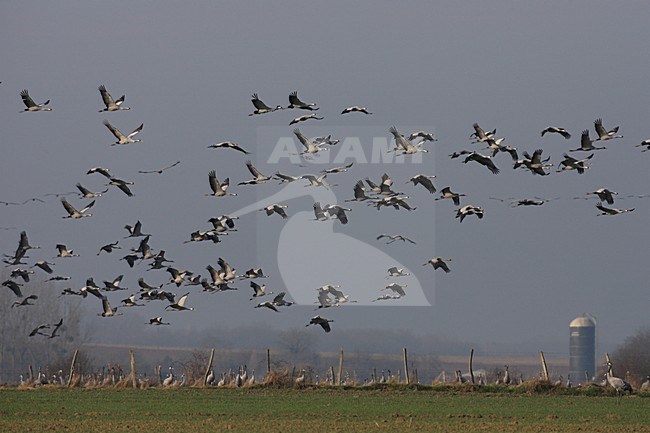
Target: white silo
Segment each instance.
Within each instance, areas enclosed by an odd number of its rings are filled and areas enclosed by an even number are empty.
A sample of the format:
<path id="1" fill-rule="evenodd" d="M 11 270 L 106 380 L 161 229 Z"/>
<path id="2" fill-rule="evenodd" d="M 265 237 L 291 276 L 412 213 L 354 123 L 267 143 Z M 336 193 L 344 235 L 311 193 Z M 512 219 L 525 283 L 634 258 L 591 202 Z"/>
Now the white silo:
<path id="1" fill-rule="evenodd" d="M 596 375 L 595 366 L 595 355 L 596 341 L 595 337 L 596 329 L 596 324 L 594 318 L 588 315 L 584 315 L 574 319 L 569 325 L 570 331 L 570 340 L 569 344 L 570 358 L 569 373 L 574 383 L 585 383 L 585 377 L 590 378 Z"/>

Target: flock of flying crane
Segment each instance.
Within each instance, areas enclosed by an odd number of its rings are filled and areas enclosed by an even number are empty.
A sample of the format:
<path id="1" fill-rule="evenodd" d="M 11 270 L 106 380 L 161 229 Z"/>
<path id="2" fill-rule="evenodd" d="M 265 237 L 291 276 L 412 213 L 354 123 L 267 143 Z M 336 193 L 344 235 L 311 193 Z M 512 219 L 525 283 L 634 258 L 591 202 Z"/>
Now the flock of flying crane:
<path id="1" fill-rule="evenodd" d="M 218 269 L 208 264 L 209 279 L 170 265 L 164 249 L 154 253 L 149 243 L 152 235 L 142 232 L 142 223 L 138 220 L 133 226 L 125 225 L 129 238 L 140 239 L 138 246 L 121 258 L 132 268 L 144 261 L 148 261 L 149 270 L 165 270 L 170 276 L 169 284 L 180 286 L 201 286 L 205 292 L 219 292 L 237 289 L 230 285 L 237 281 L 248 280 L 253 291 L 252 300 L 272 295 L 265 287 L 251 280 L 267 277 L 260 268 L 252 268 L 240 275 L 223 257 L 218 259 Z M 62 295 L 95 296 L 102 302 L 102 318 L 122 315 L 118 308 L 143 306 L 139 301 L 149 302 L 159 300 L 166 302 L 165 311 L 190 311 L 194 308 L 187 305 L 190 291 L 180 296 L 163 289 L 164 285 L 150 286 L 141 276 L 138 280 L 139 292 L 121 300 L 120 306 L 112 307 L 106 293 L 128 289 L 121 286 L 123 274 L 111 281 L 104 281 L 102 288 L 90 277 L 79 290 L 65 288 Z M 463 157 L 462 163 L 476 162 L 495 174 L 500 173 L 494 158 L 500 153 L 509 153 L 515 169 L 528 169 L 533 175 L 547 176 L 554 165 L 542 157 L 543 151 L 539 149 L 530 154 L 524 151 L 520 157 L 516 148 L 502 144 L 505 138 L 497 138 L 496 129 L 487 131 L 474 123 L 471 142 L 486 145 L 487 155 L 477 150 L 459 150 L 448 156 L 452 159 Z M 13 303 L 12 307 L 25 307 L 39 301 L 37 295 L 23 296 L 22 288 L 37 268 L 51 275 L 48 281 L 66 281 L 69 277 L 54 274 L 54 264 L 42 259 L 25 268 L 28 250 L 41 248 L 31 245 L 24 230 L 14 254 L 5 254 L 4 262 L 9 266 L 19 266 L 11 271 L 11 278 L 1 283 L 22 300 Z M 392 189 L 393 179 L 384 172 L 379 185 L 367 178 L 355 183 L 352 197 L 345 202 L 365 203 L 376 208 L 389 207 L 413 211 L 417 209 L 406 201 L 410 197 Z M 621 138 L 618 126 L 607 131 L 600 118 L 594 122 L 596 138 L 592 140 L 588 129 L 582 132 L 579 147 L 568 152 L 592 152 L 583 158 L 576 158 L 565 152 L 556 172 L 575 170 L 580 175 L 590 168 L 590 161 L 598 150 L 606 149 L 593 144 Z M 97 174 L 108 180 L 107 189 L 95 193 L 77 182 L 80 198 L 93 200 L 78 209 L 61 196 L 61 203 L 66 213 L 62 218 L 79 219 L 93 216 L 88 212 L 112 185 L 131 198 L 134 183 L 114 176 L 108 168 L 94 167 L 87 171 L 86 175 Z M 265 175 L 248 160 L 244 163 L 253 177 L 237 185 L 259 185 L 275 179 L 282 184 L 305 180 L 314 188 L 333 188 L 325 180 L 327 176 L 349 171 L 353 164 L 325 169 L 318 175 L 308 174 L 294 176 L 277 172 L 273 175 Z M 451 199 L 456 207 L 456 217 L 461 223 L 472 214 L 481 220 L 485 214 L 483 208 L 469 204 L 461 206 L 461 199 L 465 194 L 453 192 L 449 186 L 438 191 L 433 182 L 434 175 L 417 174 L 408 180 L 415 186 L 420 185 L 431 194 L 439 193 L 435 200 Z M 290 125 L 313 120 L 323 120 L 314 113 L 320 108 L 314 103 L 304 103 L 294 91 L 289 96 L 290 105 L 270 107 L 253 94 L 252 100 L 255 110 L 249 116 L 269 114 L 279 110 L 298 109 L 313 112 L 291 119 Z M 428 151 L 425 146 L 438 140 L 434 134 L 417 130 L 406 137 L 392 126 L 389 130 L 394 139 L 396 155 L 405 155 Z M 221 236 L 233 234 L 237 217 L 223 215 L 209 220 L 213 228 L 192 232 L 187 242 L 220 241 Z M 327 284 L 317 289 L 318 308 L 330 308 L 354 301 L 336 285 Z M 328 136 L 308 139 L 298 128 L 294 133 L 304 149 L 300 156 L 306 159 L 335 145 L 340 141 Z M 348 213 L 353 209 L 336 204 L 323 204 L 317 202 L 312 205 L 316 221 L 338 220 L 342 224 L 349 224 Z M 604 187 L 589 193 L 601 199 L 596 205 L 603 215 L 617 215 L 634 211 L 634 208 L 621 209 L 605 206 L 603 202 L 611 206 L 617 193 Z M 132 145 L 142 141 L 136 136 L 144 129 L 142 124 L 126 135 L 105 119 L 103 123 L 116 139 L 112 145 Z M 210 191 L 206 196 L 222 197 L 238 195 L 229 191 L 230 178 L 219 180 L 215 171 L 209 171 L 208 178 Z M 98 112 L 112 112 L 131 109 L 124 105 L 125 95 L 115 100 L 103 85 L 98 88 L 105 106 Z M 269 300 L 256 304 L 254 308 L 267 308 L 278 312 L 280 307 L 292 306 L 293 302 L 285 300 L 286 292 L 282 291 Z M 22 112 L 51 111 L 48 100 L 37 105 L 26 89 L 19 93 L 26 107 Z M 56 337 L 63 323 L 63 319 L 55 324 L 44 323 L 36 326 L 29 336 L 41 335 L 50 338 Z M 406 296 L 405 285 L 391 283 L 383 289 L 392 293 L 379 296 L 374 301 L 397 299 Z M 270 216 L 277 213 L 283 219 L 288 218 L 286 204 L 274 203 L 259 210 Z M 450 258 L 435 257 L 422 264 L 449 273 Z M 247 155 L 251 153 L 235 142 L 226 141 L 208 146 L 217 149 L 230 149 Z M 511 206 L 540 206 L 551 200 L 537 198 L 512 201 Z M 387 239 L 387 244 L 398 241 L 415 244 L 412 240 L 400 234 L 380 234 L 376 240 Z M 319 316 L 312 317 L 306 327 L 314 323 L 330 333 L 332 320 Z M 547 127 L 540 134 L 558 134 L 569 140 L 572 135 L 562 127 Z M 121 247 L 118 240 L 99 247 L 97 254 L 110 254 Z M 57 258 L 79 257 L 63 244 L 57 244 Z M 342 110 L 341 115 L 351 113 L 372 114 L 366 107 L 352 106 Z M 160 174 L 178 165 L 178 161 L 164 168 L 138 172 L 144 174 Z M 387 278 L 406 276 L 405 270 L 391 267 Z M 160 315 L 149 320 L 149 325 L 170 325 Z M 42 199 L 32 198 L 22 202 L 0 202 L 6 205 L 19 205 Z M 644 148 L 643 152 L 650 150 L 650 138 L 637 145 Z"/>

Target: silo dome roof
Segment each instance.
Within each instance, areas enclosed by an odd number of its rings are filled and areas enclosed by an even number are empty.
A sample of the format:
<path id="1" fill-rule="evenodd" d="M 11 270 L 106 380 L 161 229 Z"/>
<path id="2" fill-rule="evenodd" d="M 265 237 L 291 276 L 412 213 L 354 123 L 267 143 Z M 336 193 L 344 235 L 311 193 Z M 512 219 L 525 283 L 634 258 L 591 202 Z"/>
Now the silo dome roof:
<path id="1" fill-rule="evenodd" d="M 596 326 L 594 321 L 591 317 L 585 316 L 581 316 L 576 318 L 571 322 L 569 326 L 572 327 L 594 327 Z"/>

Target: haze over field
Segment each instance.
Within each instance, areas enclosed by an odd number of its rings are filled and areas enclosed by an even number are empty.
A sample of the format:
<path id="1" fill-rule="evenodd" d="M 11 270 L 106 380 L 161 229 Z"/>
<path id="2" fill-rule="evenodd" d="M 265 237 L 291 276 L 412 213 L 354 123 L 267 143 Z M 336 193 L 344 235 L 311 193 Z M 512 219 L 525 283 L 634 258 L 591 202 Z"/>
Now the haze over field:
<path id="1" fill-rule="evenodd" d="M 129 291 L 109 294 L 112 306 L 136 290 L 139 276 L 156 285 L 170 281 L 165 270 L 146 272 L 145 262 L 130 269 L 121 258 L 138 245 L 122 227 L 140 220 L 155 252 L 163 248 L 175 266 L 206 276 L 205 267 L 223 257 L 240 272 L 260 266 L 268 276 L 266 290 L 285 291 L 300 304 L 277 312 L 253 308 L 248 280 L 235 284 L 239 292 L 202 294 L 199 287 L 172 289 L 180 295 L 188 291 L 192 312 L 164 313 L 172 327 L 147 328 L 143 322 L 162 313 L 165 303 L 151 303 L 112 319 L 97 317 L 102 302 L 92 296 L 83 300 L 89 321 L 95 323 L 94 341 L 136 341 L 143 345 L 171 329 L 198 335 L 251 324 L 275 342 L 281 330 L 305 326 L 316 313 L 335 320 L 331 334 L 309 328 L 325 343 L 336 348 L 348 329 L 404 330 L 417 335 L 432 334 L 447 340 L 483 344 L 487 351 L 544 350 L 567 353 L 569 321 L 585 312 L 597 317 L 599 351 L 610 350 L 648 322 L 649 198 L 628 197 L 650 194 L 650 154 L 635 146 L 650 137 L 650 96 L 647 82 L 650 5 L 645 2 L 515 2 L 409 3 L 377 2 L 258 2 L 6 2 L 0 7 L 2 156 L 0 163 L 0 201 L 19 202 L 35 197 L 46 201 L 0 207 L 0 252 L 13 254 L 22 229 L 43 249 L 30 251 L 28 264 L 41 260 L 55 261 L 56 273 L 73 277 L 56 287 L 79 289 L 91 275 L 97 283 L 122 274 Z M 536 176 L 524 169 L 513 170 L 509 154 L 499 153 L 493 160 L 501 171 L 497 176 L 475 163 L 448 158 L 453 151 L 482 149 L 468 139 L 475 121 L 521 153 L 541 148 L 555 166 L 548 176 Z M 106 178 L 86 171 L 95 166 L 109 167 L 114 176 L 134 182 L 132 198 L 113 187 L 92 208 L 93 217 L 68 221 L 58 198 L 44 194 L 74 191 L 77 181 L 94 191 L 105 189 Z M 392 176 L 395 191 L 409 194 L 413 212 L 348 203 L 355 182 L 368 177 L 377 183 L 384 172 Z M 597 117 L 609 128 L 619 125 L 624 138 L 603 142 L 584 174 L 555 171 L 564 153 L 579 146 L 581 131 L 589 128 L 592 140 Z M 244 163 L 249 157 L 266 176 L 278 171 L 296 176 L 355 161 L 349 172 L 327 175 L 333 189 L 303 187 L 305 180 L 283 187 L 274 180 L 258 186 L 236 184 L 251 178 Z M 308 138 L 331 134 L 342 141 L 328 150 L 325 163 L 292 164 L 289 155 L 278 159 L 272 153 L 288 142 L 301 149 L 292 131 L 297 125 Z M 381 146 L 394 143 L 388 129 L 394 124 L 403 135 L 418 129 L 434 132 L 439 141 L 423 145 L 430 152 L 398 161 L 380 153 Z M 468 217 L 461 225 L 455 217 L 456 206 L 406 182 L 418 173 L 438 176 L 433 184 L 467 194 L 461 203 L 482 206 L 485 218 Z M 253 92 L 271 106 L 286 105 L 291 91 L 321 107 L 316 113 L 325 118 L 289 126 L 290 120 L 309 111 L 287 110 L 251 117 Z M 222 243 L 184 243 L 193 231 L 209 229 L 208 217 L 239 212 L 253 205 L 237 222 L 238 231 L 222 238 Z M 386 279 L 390 261 L 409 269 L 407 296 L 398 301 L 371 302 L 384 286 L 400 279 Z M 317 286 L 336 283 L 358 303 L 314 313 Z M 636 209 L 631 214 L 597 217 L 596 199 L 574 200 L 603 186 L 620 193 L 613 207 Z M 349 224 L 311 221 L 313 202 L 349 204 Z M 116 98 L 125 93 L 130 112 L 98 113 L 102 103 L 97 87 L 103 83 Z M 127 133 L 144 123 L 140 143 L 116 147 L 103 119 Z M 235 197 L 209 197 L 208 174 L 213 169 L 221 181 L 229 176 Z M 50 99 L 53 112 L 19 113 L 23 88 L 38 102 Z M 291 219 L 263 215 L 260 202 L 277 193 Z M 421 265 L 433 257 L 452 258 L 450 274 Z M 401 233 L 417 242 L 388 244 L 375 238 L 382 233 Z M 553 200 L 541 206 L 510 207 L 511 200 L 537 197 Z M 52 260 L 57 243 L 64 243 L 82 257 Z M 207 146 L 228 140 L 238 143 L 252 155 Z M 573 138 L 539 133 L 550 125 L 568 128 Z M 119 240 L 122 250 L 97 256 L 100 246 Z M 340 114 L 345 107 L 361 104 L 374 114 Z M 180 164 L 159 175 L 137 173 L 163 167 L 180 160 Z M 89 201 L 67 196 L 76 208 Z M 376 263 L 379 273 L 357 266 Z"/>

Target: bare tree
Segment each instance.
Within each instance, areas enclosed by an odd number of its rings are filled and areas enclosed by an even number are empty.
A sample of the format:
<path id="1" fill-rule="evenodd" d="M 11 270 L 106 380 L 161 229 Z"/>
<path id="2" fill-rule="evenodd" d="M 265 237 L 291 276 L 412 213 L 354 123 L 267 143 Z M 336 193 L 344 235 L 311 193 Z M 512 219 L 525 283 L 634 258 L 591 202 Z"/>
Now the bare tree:
<path id="1" fill-rule="evenodd" d="M 288 352 L 289 359 L 294 362 L 314 361 L 314 356 L 316 356 L 316 350 L 318 346 L 319 336 L 299 328 L 292 328 L 279 333 L 279 346 Z"/>
<path id="2" fill-rule="evenodd" d="M 75 375 L 84 375 L 92 373 L 93 369 L 93 360 L 84 350 L 80 350 L 75 361 Z M 72 360 L 74 349 L 73 349 L 64 356 L 57 358 L 50 364 L 47 367 L 50 371 L 62 373 L 64 376 L 69 374 L 69 371 Z"/>
<path id="3" fill-rule="evenodd" d="M 41 368 L 44 374 L 51 371 L 54 365 L 60 365 L 64 359 L 69 359 L 75 347 L 82 343 L 81 328 L 82 307 L 78 299 L 59 299 L 60 290 L 52 283 L 37 279 L 32 277 L 31 282 L 25 282 L 21 289 L 25 297 L 35 294 L 38 298 L 33 300 L 33 305 L 21 306 L 16 305 L 24 298 L 18 298 L 9 290 L 0 290 L 0 316 L 4 322 L 0 330 L 0 382 L 17 383 L 20 374 L 26 375 L 29 364 L 36 369 Z M 32 336 L 28 336 L 39 325 L 49 325 Z M 3 282 L 10 278 L 9 272 L 3 271 L 0 275 Z M 55 326 L 62 318 L 63 322 L 52 337 Z"/>
<path id="4" fill-rule="evenodd" d="M 611 357 L 615 374 L 619 377 L 623 378 L 627 376 L 629 371 L 629 378 L 625 380 L 631 381 L 634 384 L 639 385 L 646 376 L 650 374 L 650 327 L 646 327 L 641 329 L 635 334 L 626 338 L 623 344 L 619 346 L 615 352 Z"/>
<path id="5" fill-rule="evenodd" d="M 203 350 L 194 350 L 189 354 L 185 360 L 180 362 L 180 363 L 187 378 L 187 383 L 192 384 L 198 382 L 202 383 L 205 374 L 205 370 L 209 359 L 209 355 L 207 351 Z"/>

